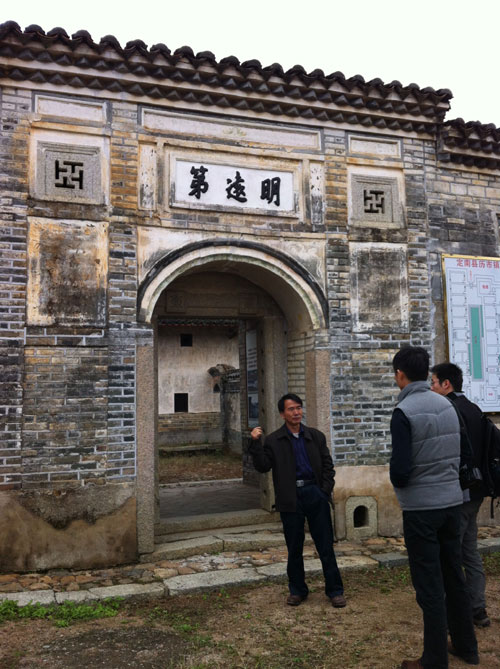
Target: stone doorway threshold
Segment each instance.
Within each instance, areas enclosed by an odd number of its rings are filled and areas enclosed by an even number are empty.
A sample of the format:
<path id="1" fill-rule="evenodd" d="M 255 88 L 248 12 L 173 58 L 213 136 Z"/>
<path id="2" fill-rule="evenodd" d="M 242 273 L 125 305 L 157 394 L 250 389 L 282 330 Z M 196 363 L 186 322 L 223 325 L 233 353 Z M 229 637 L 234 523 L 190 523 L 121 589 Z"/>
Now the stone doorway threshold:
<path id="1" fill-rule="evenodd" d="M 141 556 L 141 561 L 177 559 L 203 553 L 210 553 L 251 548 L 255 550 L 283 542 L 279 514 L 268 512 L 260 508 L 260 492 L 259 488 L 244 484 L 242 479 L 181 483 L 161 485 L 159 489 L 160 503 L 160 521 L 155 527 L 155 553 Z"/>

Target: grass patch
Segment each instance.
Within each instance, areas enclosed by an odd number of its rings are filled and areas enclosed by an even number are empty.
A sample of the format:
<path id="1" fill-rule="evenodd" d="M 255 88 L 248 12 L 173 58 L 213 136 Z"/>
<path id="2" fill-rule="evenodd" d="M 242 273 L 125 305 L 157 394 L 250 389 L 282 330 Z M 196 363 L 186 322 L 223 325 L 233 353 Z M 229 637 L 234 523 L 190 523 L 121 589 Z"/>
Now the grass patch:
<path id="1" fill-rule="evenodd" d="M 483 562 L 486 574 L 492 576 L 500 576 L 500 552 L 489 554 L 483 555 Z"/>
<path id="2" fill-rule="evenodd" d="M 122 602 L 122 598 L 114 598 L 95 603 L 85 603 L 65 602 L 61 604 L 44 605 L 37 603 L 31 603 L 20 607 L 16 601 L 6 600 L 0 602 L 0 623 L 11 621 L 40 619 L 51 620 L 58 627 L 66 627 L 75 622 L 113 617 L 117 615 Z"/>

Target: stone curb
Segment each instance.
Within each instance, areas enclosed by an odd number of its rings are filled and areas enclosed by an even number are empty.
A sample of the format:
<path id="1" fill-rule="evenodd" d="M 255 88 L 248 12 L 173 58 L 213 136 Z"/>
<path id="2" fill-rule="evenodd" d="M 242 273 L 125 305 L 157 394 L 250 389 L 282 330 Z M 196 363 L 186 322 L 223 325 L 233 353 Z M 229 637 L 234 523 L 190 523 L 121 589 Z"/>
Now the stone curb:
<path id="1" fill-rule="evenodd" d="M 286 582 L 286 562 L 280 562 L 271 565 L 188 574 L 165 579 L 162 583 L 140 584 L 131 584 L 91 588 L 83 591 L 67 592 L 55 592 L 51 590 L 40 590 L 9 593 L 0 593 L 0 601 L 9 600 L 17 602 L 19 606 L 25 606 L 29 603 L 47 605 L 68 601 L 77 602 L 94 601 L 120 597 L 128 601 L 198 593 L 216 590 L 220 588 L 231 587 L 268 582 Z M 378 567 L 396 567 L 408 564 L 407 555 L 398 552 L 376 553 L 369 556 L 358 555 L 352 556 L 339 556 L 338 561 L 340 569 L 352 571 L 360 569 L 374 569 Z M 480 552 L 485 554 L 500 552 L 500 538 L 484 539 L 478 542 Z M 321 563 L 319 559 L 304 560 L 305 574 L 310 577 L 322 574 Z"/>
<path id="2" fill-rule="evenodd" d="M 380 567 L 392 568 L 394 567 L 406 565 L 408 562 L 408 558 L 406 554 L 393 552 L 391 553 L 379 554 L 375 554 L 371 557 L 377 562 Z"/>
<path id="3" fill-rule="evenodd" d="M 478 548 L 480 553 L 484 554 L 488 554 L 496 552 L 500 552 L 500 538 L 492 538 L 480 540 L 478 542 Z"/>

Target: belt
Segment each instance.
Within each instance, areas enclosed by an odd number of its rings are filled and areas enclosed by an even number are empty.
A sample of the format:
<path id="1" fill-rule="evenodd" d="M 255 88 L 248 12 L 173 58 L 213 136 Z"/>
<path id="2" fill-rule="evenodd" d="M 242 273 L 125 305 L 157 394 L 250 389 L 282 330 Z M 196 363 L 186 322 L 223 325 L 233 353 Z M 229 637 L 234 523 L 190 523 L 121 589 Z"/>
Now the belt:
<path id="1" fill-rule="evenodd" d="M 317 482 L 314 480 L 296 480 L 296 487 L 302 487 L 315 484 Z"/>

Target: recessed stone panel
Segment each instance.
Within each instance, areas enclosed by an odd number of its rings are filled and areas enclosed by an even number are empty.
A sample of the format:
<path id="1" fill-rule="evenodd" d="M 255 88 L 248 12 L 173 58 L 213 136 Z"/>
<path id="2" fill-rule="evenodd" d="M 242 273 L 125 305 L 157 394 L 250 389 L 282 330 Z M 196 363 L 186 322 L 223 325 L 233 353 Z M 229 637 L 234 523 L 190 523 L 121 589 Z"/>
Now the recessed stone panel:
<path id="1" fill-rule="evenodd" d="M 52 96 L 45 94 L 36 94 L 34 98 L 34 111 L 43 117 L 48 117 L 65 118 L 80 121 L 87 124 L 104 124 L 107 119 L 107 103 L 100 101 L 94 101 L 82 99 L 68 98 L 57 96 Z"/>
<path id="2" fill-rule="evenodd" d="M 408 332 L 408 287 L 406 255 L 406 248 L 402 245 L 367 243 L 354 243 L 350 245 L 351 263 L 351 303 L 354 332 Z"/>
<path id="3" fill-rule="evenodd" d="M 196 138 L 197 142 L 201 139 L 217 139 L 225 141 L 241 142 L 271 146 L 281 149 L 291 149 L 317 151 L 321 149 L 321 133 L 317 130 L 311 130 L 302 128 L 280 127 L 275 124 L 239 122 L 233 119 L 229 120 L 210 119 L 205 116 L 196 116 L 154 109 L 143 108 L 141 115 L 141 121 L 144 127 L 153 131 Z"/>
<path id="4" fill-rule="evenodd" d="M 150 144 L 144 144 L 139 146 L 139 194 L 138 192 L 139 208 L 144 209 L 151 210 L 155 208 L 157 199 L 157 154 L 156 145 Z"/>
<path id="5" fill-rule="evenodd" d="M 28 324 L 44 326 L 56 324 L 71 325 L 87 325 L 103 326 L 106 322 L 106 294 L 108 243 L 107 232 L 108 224 L 104 222 L 89 222 L 33 218 L 29 220 L 27 318 Z"/>
<path id="6" fill-rule="evenodd" d="M 348 139 L 348 151 L 350 155 L 358 155 L 382 158 L 401 159 L 401 140 L 389 138 L 362 136 L 356 136 L 350 135 Z"/>

